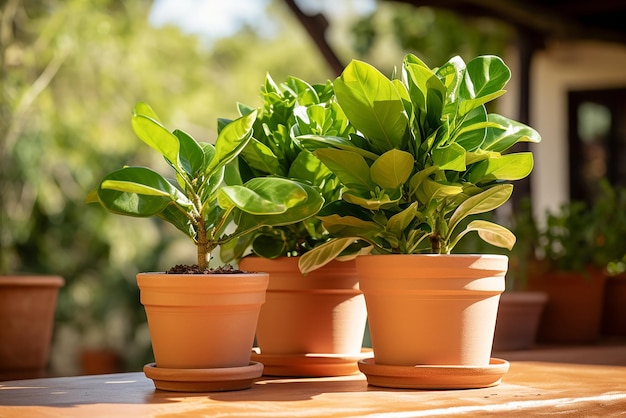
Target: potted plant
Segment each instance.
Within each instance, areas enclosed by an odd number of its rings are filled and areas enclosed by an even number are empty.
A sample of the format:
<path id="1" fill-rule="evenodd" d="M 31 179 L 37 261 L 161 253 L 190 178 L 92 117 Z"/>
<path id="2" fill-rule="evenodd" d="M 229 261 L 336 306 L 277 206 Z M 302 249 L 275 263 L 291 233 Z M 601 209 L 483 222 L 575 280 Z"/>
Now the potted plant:
<path id="1" fill-rule="evenodd" d="M 371 384 L 398 387 L 478 387 L 496 384 L 509 365 L 504 361 L 490 358 L 499 295 L 503 290 L 508 257 L 501 255 L 467 255 L 450 253 L 463 236 L 475 230 L 483 240 L 497 246 L 511 248 L 516 239 L 508 229 L 493 222 L 475 219 L 461 231 L 458 226 L 469 216 L 493 211 L 509 199 L 513 187 L 509 182 L 528 176 L 534 161 L 530 152 L 503 153 L 518 141 L 539 142 L 540 136 L 532 128 L 494 113 L 488 113 L 485 104 L 503 94 L 511 73 L 504 62 L 497 56 L 480 56 L 466 63 L 458 56 L 433 70 L 413 54 L 404 57 L 401 78 L 391 80 L 367 63 L 353 60 L 333 84 L 338 103 L 358 132 L 347 137 L 302 136 L 298 140 L 335 173 L 344 186 L 340 200 L 327 204 L 318 215 L 333 238 L 300 257 L 299 265 L 304 272 L 312 271 L 337 257 L 370 253 L 356 258 L 361 287 L 366 299 L 374 359 L 360 361 L 359 365 Z M 469 373 L 474 377 L 459 379 Z"/>
<path id="2" fill-rule="evenodd" d="M 306 276 L 302 275 L 298 268 L 298 257 L 326 239 L 328 234 L 319 219 L 312 217 L 293 224 L 259 228 L 221 247 L 222 260 L 239 260 L 239 267 L 247 270 L 270 272 L 270 280 L 265 304 L 261 308 L 256 334 L 257 346 L 251 358 L 265 364 L 264 375 L 309 376 L 334 376 L 358 373 L 357 360 L 372 353 L 361 348 L 366 320 L 365 301 L 360 291 L 354 261 L 343 263 L 334 261 Z M 262 103 L 254 123 L 253 136 L 239 156 L 238 167 L 243 182 L 254 179 L 280 177 L 295 179 L 318 189 L 325 201 L 338 200 L 340 188 L 337 177 L 311 153 L 300 146 L 294 138 L 308 134 L 346 136 L 354 130 L 336 102 L 331 83 L 311 84 L 295 77 L 289 77 L 282 83 L 276 83 L 268 73 L 261 89 Z M 240 114 L 248 114 L 256 109 L 240 104 Z"/>
<path id="3" fill-rule="evenodd" d="M 546 291 L 549 299 L 539 327 L 538 341 L 546 343 L 588 344 L 597 342 L 601 334 L 608 267 L 615 265 L 611 262 L 619 259 L 624 254 L 624 202 L 620 202 L 619 195 L 606 180 L 602 180 L 593 204 L 576 200 L 565 203 L 556 211 L 545 211 L 545 223 L 540 225 L 535 249 L 530 262 L 541 267 L 528 274 L 528 289 Z"/>
<path id="4" fill-rule="evenodd" d="M 180 130 L 168 131 L 151 108 L 144 103 L 138 103 L 133 111 L 132 126 L 137 136 L 164 157 L 166 163 L 174 170 L 175 180 L 170 181 L 148 167 L 125 167 L 106 175 L 89 197 L 87 202 L 97 202 L 113 213 L 138 217 L 157 217 L 172 224 L 192 240 L 197 248 L 197 264 L 192 266 L 178 265 L 163 273 L 139 273 L 137 279 L 147 316 L 156 363 L 144 366 L 145 375 L 154 380 L 156 387 L 164 390 L 205 391 L 240 389 L 250 387 L 253 380 L 262 374 L 263 365 L 250 359 L 258 313 L 264 300 L 268 281 L 268 273 L 246 273 L 227 266 L 209 268 L 210 253 L 220 245 L 263 226 L 297 222 L 316 213 L 321 203 L 318 191 L 313 187 L 282 178 L 262 178 L 239 184 L 231 163 L 251 139 L 256 112 L 252 112 L 229 123 L 222 123 L 215 144 L 199 142 Z M 238 220 L 239 226 L 234 228 L 234 219 Z"/>
<path id="5" fill-rule="evenodd" d="M 45 376 L 54 325 L 54 318 L 59 288 L 64 285 L 64 279 L 60 276 L 27 274 L 29 275 L 8 275 L 0 276 L 0 342 L 0 380 L 20 379 L 41 377 Z"/>

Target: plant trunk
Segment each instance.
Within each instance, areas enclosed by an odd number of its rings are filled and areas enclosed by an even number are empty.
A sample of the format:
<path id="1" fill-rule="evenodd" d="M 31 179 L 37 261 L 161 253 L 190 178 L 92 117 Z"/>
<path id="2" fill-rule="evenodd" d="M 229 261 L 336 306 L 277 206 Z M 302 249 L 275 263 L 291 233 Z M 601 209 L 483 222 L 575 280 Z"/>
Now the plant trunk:
<path id="1" fill-rule="evenodd" d="M 197 261 L 198 267 L 202 270 L 206 270 L 209 264 L 211 248 L 209 246 L 203 218 L 200 216 L 198 217 L 197 232 Z"/>

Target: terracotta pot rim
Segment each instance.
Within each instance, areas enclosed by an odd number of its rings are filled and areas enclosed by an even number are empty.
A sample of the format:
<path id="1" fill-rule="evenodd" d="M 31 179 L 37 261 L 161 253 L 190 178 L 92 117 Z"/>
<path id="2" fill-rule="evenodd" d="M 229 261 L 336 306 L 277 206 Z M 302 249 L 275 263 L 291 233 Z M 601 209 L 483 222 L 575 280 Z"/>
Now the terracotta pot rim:
<path id="1" fill-rule="evenodd" d="M 503 259 L 508 259 L 508 256 L 499 254 L 492 254 L 488 253 L 484 254 L 479 253 L 471 254 L 460 254 L 454 253 L 456 254 L 369 254 L 360 256 L 356 258 L 357 260 L 361 258 L 370 257 L 413 257 L 417 258 L 421 257 L 426 258 L 437 258 L 441 257 L 460 258 L 478 258 Z"/>
<path id="2" fill-rule="evenodd" d="M 167 276 L 171 278 L 190 277 L 212 277 L 225 278 L 227 277 L 232 278 L 256 276 L 265 276 L 268 274 L 265 272 L 253 272 L 231 273 L 213 273 L 195 274 L 181 273 L 171 274 L 164 272 L 141 272 L 136 274 L 139 276 L 154 276 L 163 277 Z"/>
<path id="3" fill-rule="evenodd" d="M 17 274 L 15 275 L 0 276 L 0 285 L 9 286 L 7 285 L 16 286 L 30 286 L 61 287 L 65 284 L 65 280 L 61 276 L 53 275 L 35 275 L 27 274 L 21 275 Z"/>

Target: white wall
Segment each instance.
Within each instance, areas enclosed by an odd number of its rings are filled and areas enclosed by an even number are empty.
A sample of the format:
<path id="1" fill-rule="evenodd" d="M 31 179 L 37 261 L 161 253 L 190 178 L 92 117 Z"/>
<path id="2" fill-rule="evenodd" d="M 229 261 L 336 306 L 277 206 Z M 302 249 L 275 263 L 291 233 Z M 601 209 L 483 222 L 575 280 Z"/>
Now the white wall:
<path id="1" fill-rule="evenodd" d="M 531 71 L 530 125 L 542 135 L 542 143 L 530 145 L 535 159 L 535 167 L 531 176 L 531 189 L 534 207 L 537 215 L 543 214 L 546 209 L 556 209 L 562 203 L 569 199 L 569 178 L 567 126 L 567 93 L 571 90 L 600 89 L 626 86 L 626 46 L 606 43 L 586 42 L 552 42 L 543 50 L 538 51 L 534 56 Z M 516 53 L 508 54 L 507 63 L 512 71 L 512 79 L 507 87 L 508 93 L 501 99 L 501 112 L 510 117 L 517 118 L 516 110 L 519 87 L 518 79 L 519 73 Z"/>

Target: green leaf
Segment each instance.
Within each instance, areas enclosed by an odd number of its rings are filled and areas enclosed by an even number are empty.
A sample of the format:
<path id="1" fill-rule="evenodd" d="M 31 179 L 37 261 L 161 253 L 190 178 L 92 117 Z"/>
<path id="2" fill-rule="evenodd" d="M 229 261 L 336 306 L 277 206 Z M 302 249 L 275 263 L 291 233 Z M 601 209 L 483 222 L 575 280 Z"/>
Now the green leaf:
<path id="1" fill-rule="evenodd" d="M 382 231 L 382 228 L 373 222 L 364 220 L 354 216 L 344 216 L 337 214 L 333 214 L 326 216 L 317 216 L 322 222 L 325 228 L 331 233 L 339 236 L 346 235 L 352 236 L 366 233 L 369 231 Z"/>
<path id="2" fill-rule="evenodd" d="M 293 182 L 289 180 L 275 178 L 271 180 L 277 180 L 297 184 L 306 194 L 306 198 L 295 204 L 292 203 L 286 207 L 285 211 L 279 214 L 255 214 L 238 209 L 234 210 L 237 228 L 234 234 L 236 236 L 244 235 L 258 229 L 263 226 L 276 226 L 287 225 L 302 221 L 316 215 L 322 207 L 324 203 L 324 199 L 315 188 L 305 184 Z"/>
<path id="3" fill-rule="evenodd" d="M 369 210 L 377 210 L 389 206 L 398 202 L 402 196 L 400 188 L 396 192 L 396 196 L 390 196 L 386 193 L 373 197 L 371 195 L 366 197 L 361 195 L 358 195 L 349 191 L 343 192 L 342 199 L 349 203 L 358 205 Z"/>
<path id="4" fill-rule="evenodd" d="M 469 151 L 473 151 L 479 148 L 483 144 L 489 124 L 487 123 L 488 117 L 486 109 L 484 106 L 479 106 L 471 111 L 465 116 L 460 124 L 456 128 L 450 141 L 457 143 L 465 149 Z"/>
<path id="5" fill-rule="evenodd" d="M 300 270 L 304 275 L 319 268 L 322 267 L 335 259 L 345 250 L 349 247 L 356 241 L 360 239 L 359 237 L 347 237 L 345 238 L 341 238 L 333 239 L 316 247 L 312 250 L 304 254 L 299 257 L 298 265 Z"/>
<path id="6" fill-rule="evenodd" d="M 414 166 L 414 159 L 412 154 L 401 150 L 393 149 L 380 156 L 372 165 L 370 169 L 371 180 L 376 184 L 385 189 L 396 189 L 405 183 L 411 174 Z"/>
<path id="7" fill-rule="evenodd" d="M 464 189 L 459 185 L 435 181 L 429 178 L 425 178 L 421 183 L 421 187 L 417 189 L 417 193 L 419 201 L 427 205 L 432 201 L 452 197 L 461 194 Z"/>
<path id="8" fill-rule="evenodd" d="M 512 194 L 513 186 L 509 184 L 500 184 L 492 187 L 480 193 L 470 197 L 460 204 L 452 215 L 449 222 L 449 231 L 452 231 L 458 224 L 462 220 L 468 216 L 488 212 L 497 208 L 506 202 Z"/>
<path id="9" fill-rule="evenodd" d="M 189 218 L 180 210 L 176 206 L 172 205 L 168 205 L 156 216 L 170 223 L 187 236 L 193 239 L 197 238 L 196 237 L 196 230 L 193 224 Z"/>
<path id="10" fill-rule="evenodd" d="M 180 144 L 179 157 L 181 166 L 190 179 L 195 177 L 204 171 L 204 164 L 205 162 L 203 149 L 196 140 L 186 133 L 180 130 L 174 130 L 173 135 L 177 137 Z"/>
<path id="11" fill-rule="evenodd" d="M 476 184 L 490 182 L 498 180 L 503 180 L 512 181 L 522 179 L 528 176 L 532 170 L 534 165 L 532 153 L 528 152 L 517 153 L 497 156 L 492 156 L 475 164 L 471 169 L 468 176 L 469 181 Z"/>
<path id="12" fill-rule="evenodd" d="M 255 111 L 234 120 L 223 127 L 219 133 L 215 143 L 215 154 L 207 166 L 205 173 L 209 175 L 219 168 L 227 164 L 238 156 L 238 155 L 247 144 L 251 137 L 253 125 L 256 119 L 257 112 Z"/>
<path id="13" fill-rule="evenodd" d="M 383 152 L 395 148 L 404 149 L 406 143 L 404 137 L 408 122 L 401 96 L 391 81 L 371 65 L 353 59 L 346 67 L 340 76 L 335 80 L 334 87 L 337 100 L 344 112 L 355 127 L 372 141 L 373 145 L 378 152 Z"/>
<path id="14" fill-rule="evenodd" d="M 505 248 L 511 251 L 517 239 L 514 234 L 506 228 L 497 224 L 488 221 L 480 220 L 476 220 L 469 223 L 465 230 L 461 232 L 449 246 L 450 251 L 454 247 L 463 236 L 472 231 L 477 231 L 480 238 L 490 244 L 501 248 Z"/>
<path id="15" fill-rule="evenodd" d="M 314 155 L 329 169 L 335 174 L 346 187 L 361 190 L 371 190 L 373 187 L 370 175 L 370 168 L 363 157 L 359 153 L 330 148 L 321 148 L 314 151 Z"/>
<path id="16" fill-rule="evenodd" d="M 274 259 L 284 255 L 288 250 L 286 243 L 275 235 L 262 234 L 254 238 L 252 245 L 252 249 L 255 254 L 261 257 L 269 259 Z"/>
<path id="17" fill-rule="evenodd" d="M 420 114 L 420 120 L 424 123 L 426 136 L 436 130 L 441 124 L 441 118 L 443 113 L 444 101 L 447 91 L 446 87 L 433 71 L 426 66 L 423 62 L 415 63 L 414 60 L 408 59 L 410 55 L 404 59 L 404 68 L 407 78 L 409 94 L 416 113 Z"/>
<path id="18" fill-rule="evenodd" d="M 158 173 L 145 167 L 127 167 L 108 174 L 101 183 L 97 192 L 100 203 L 108 210 L 115 213 L 139 217 L 147 217 L 156 215 L 163 211 L 168 205 L 175 204 L 185 208 L 193 208 L 192 204 L 189 199 Z"/>
<path id="19" fill-rule="evenodd" d="M 251 138 L 246 147 L 242 150 L 241 155 L 249 166 L 253 169 L 265 174 L 273 174 L 283 176 L 286 174 L 279 160 L 270 148 L 261 142 L 254 138 Z"/>
<path id="20" fill-rule="evenodd" d="M 380 155 L 358 147 L 353 141 L 344 138 L 332 136 L 303 135 L 296 138 L 302 147 L 312 152 L 320 148 L 327 148 L 329 147 L 337 149 L 355 152 L 370 160 L 376 160 Z"/>
<path id="21" fill-rule="evenodd" d="M 227 210 L 235 207 L 247 213 L 254 215 L 274 215 L 283 213 L 289 208 L 307 200 L 307 193 L 298 183 L 281 178 L 261 177 L 252 179 L 241 186 L 237 185 L 221 187 L 218 191 L 218 203 L 222 208 Z"/>
<path id="22" fill-rule="evenodd" d="M 435 148 L 432 153 L 433 162 L 442 170 L 465 171 L 466 167 L 465 163 L 466 159 L 466 150 L 461 145 L 454 143 L 448 144 L 450 145 Z"/>
<path id="23" fill-rule="evenodd" d="M 520 122 L 515 121 L 500 115 L 491 113 L 487 118 L 492 124 L 487 130 L 487 134 L 482 149 L 490 151 L 502 152 L 508 149 L 515 144 L 519 142 L 528 142 L 539 143 L 541 140 L 539 133 L 532 128 Z"/>
<path id="24" fill-rule="evenodd" d="M 417 216 L 418 212 L 417 211 L 418 202 L 413 202 L 411 205 L 402 211 L 392 216 L 387 223 L 386 229 L 396 236 L 401 236 L 402 233 L 410 224 Z"/>
<path id="25" fill-rule="evenodd" d="M 500 96 L 505 93 L 504 87 L 510 79 L 511 74 L 509 69 L 500 57 L 492 55 L 478 56 L 467 63 L 465 75 L 460 87 L 460 92 L 461 100 L 459 104 L 459 115 L 465 115 L 473 109 L 490 101 Z"/>
<path id="26" fill-rule="evenodd" d="M 162 155 L 176 168 L 180 167 L 179 160 L 179 154 L 180 144 L 178 138 L 166 129 L 158 120 L 153 118 L 155 115 L 151 108 L 146 103 L 140 103 L 135 108 L 131 121 L 133 129 L 137 136 L 144 142 Z M 145 114 L 139 113 L 144 111 Z"/>

